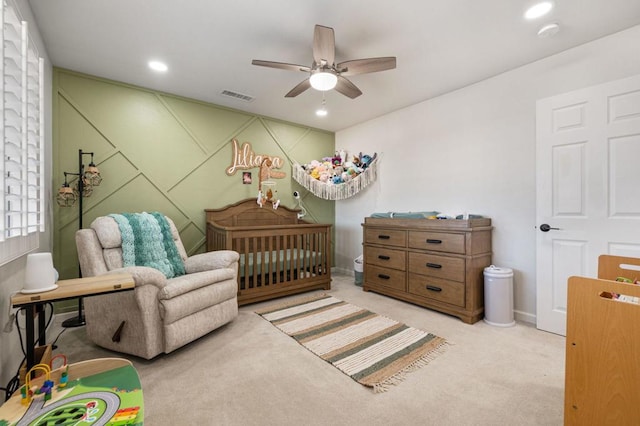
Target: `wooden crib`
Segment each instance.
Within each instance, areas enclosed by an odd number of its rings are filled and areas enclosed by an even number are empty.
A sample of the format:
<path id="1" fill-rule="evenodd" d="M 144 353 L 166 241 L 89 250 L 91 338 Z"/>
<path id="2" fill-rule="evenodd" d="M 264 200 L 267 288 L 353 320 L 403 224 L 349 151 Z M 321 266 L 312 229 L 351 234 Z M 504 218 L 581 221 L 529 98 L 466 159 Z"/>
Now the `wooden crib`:
<path id="1" fill-rule="evenodd" d="M 219 209 L 206 209 L 207 233 L 206 237 L 207 251 L 226 249 L 237 251 L 240 255 L 238 279 L 238 304 L 242 305 L 315 289 L 331 289 L 331 225 L 311 223 L 298 219 L 298 211 L 280 205 L 278 209 L 273 209 L 270 203 L 261 208 L 253 197 Z"/>

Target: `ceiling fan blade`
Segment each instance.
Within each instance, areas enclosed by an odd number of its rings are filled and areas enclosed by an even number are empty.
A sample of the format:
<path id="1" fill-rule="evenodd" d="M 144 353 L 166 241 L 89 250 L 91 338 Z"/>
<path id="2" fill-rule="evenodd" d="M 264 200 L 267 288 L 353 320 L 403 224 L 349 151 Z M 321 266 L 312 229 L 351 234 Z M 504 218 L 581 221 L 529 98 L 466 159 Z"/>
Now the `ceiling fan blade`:
<path id="1" fill-rule="evenodd" d="M 325 60 L 328 66 L 333 66 L 335 58 L 335 37 L 333 28 L 317 25 L 316 24 L 314 32 L 313 55 L 315 63 L 320 64 L 322 60 Z"/>
<path id="2" fill-rule="evenodd" d="M 269 61 L 259 60 L 252 60 L 252 65 L 255 65 L 267 67 L 288 70 L 293 71 L 297 71 L 310 72 L 310 67 L 300 65 L 285 63 Z"/>
<path id="3" fill-rule="evenodd" d="M 350 81 L 342 76 L 338 76 L 338 80 L 335 89 L 338 92 L 352 99 L 353 99 L 361 95 L 362 93 L 359 88 Z"/>
<path id="4" fill-rule="evenodd" d="M 378 58 L 371 58 L 346 61 L 341 63 L 336 66 L 336 70 L 342 75 L 347 76 L 382 71 L 396 68 L 396 57 L 380 57 Z"/>
<path id="5" fill-rule="evenodd" d="M 309 78 L 307 78 L 297 85 L 284 96 L 287 97 L 293 97 L 297 96 L 305 91 L 311 87 L 310 81 Z"/>

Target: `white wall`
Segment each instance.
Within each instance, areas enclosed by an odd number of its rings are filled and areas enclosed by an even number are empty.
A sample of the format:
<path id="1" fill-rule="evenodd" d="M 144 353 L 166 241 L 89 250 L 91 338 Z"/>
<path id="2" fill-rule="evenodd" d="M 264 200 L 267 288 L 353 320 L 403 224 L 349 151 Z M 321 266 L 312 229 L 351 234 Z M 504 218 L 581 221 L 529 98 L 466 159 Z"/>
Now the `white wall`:
<path id="1" fill-rule="evenodd" d="M 51 251 L 51 238 L 52 210 L 51 206 L 52 194 L 51 181 L 52 123 L 51 119 L 52 85 L 52 67 L 29 6 L 27 0 L 14 0 L 22 19 L 28 22 L 30 35 L 35 42 L 41 57 L 45 59 L 44 90 L 45 116 L 44 130 L 45 134 L 45 192 L 45 200 L 49 203 L 46 208 L 47 214 L 45 225 L 46 231 L 40 235 L 40 246 L 39 251 Z M 15 311 L 9 307 L 11 295 L 22 289 L 26 256 L 24 256 L 0 267 L 0 329 L 4 328 L 10 313 Z M 11 333 L 0 332 L 0 386 L 5 387 L 10 379 L 15 375 L 23 356 L 20 346 L 17 330 L 15 324 Z M 4 393 L 0 392 L 0 405 L 4 398 Z M 20 318 L 20 324 L 24 325 L 24 318 Z M 22 330 L 23 339 L 26 331 Z"/>
<path id="2" fill-rule="evenodd" d="M 453 215 L 465 212 L 479 214 L 492 218 L 493 227 L 493 264 L 514 269 L 514 284 L 516 319 L 535 323 L 536 301 L 536 245 L 535 128 L 535 100 L 640 73 L 640 25 L 632 28 L 499 75 L 481 82 L 338 132 L 336 136 L 336 148 L 354 152 L 379 153 L 381 160 L 378 181 L 352 199 L 336 202 L 336 268 L 344 270 L 353 270 L 353 259 L 362 252 L 362 223 L 364 217 L 374 212 L 436 210 Z M 540 42 L 554 42 L 549 38 Z"/>

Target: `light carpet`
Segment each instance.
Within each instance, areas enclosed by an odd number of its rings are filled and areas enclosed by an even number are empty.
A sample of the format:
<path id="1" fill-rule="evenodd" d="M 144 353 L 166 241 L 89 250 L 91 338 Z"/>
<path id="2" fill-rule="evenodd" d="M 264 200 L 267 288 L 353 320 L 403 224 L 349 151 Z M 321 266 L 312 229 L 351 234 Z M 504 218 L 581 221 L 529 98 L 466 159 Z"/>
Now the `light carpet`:
<path id="1" fill-rule="evenodd" d="M 375 392 L 385 391 L 402 380 L 407 372 L 425 365 L 445 348 L 446 340 L 433 334 L 414 328 L 325 294 L 308 297 L 261 309 L 255 312 L 316 355 L 330 363 L 362 385 L 372 387 Z"/>

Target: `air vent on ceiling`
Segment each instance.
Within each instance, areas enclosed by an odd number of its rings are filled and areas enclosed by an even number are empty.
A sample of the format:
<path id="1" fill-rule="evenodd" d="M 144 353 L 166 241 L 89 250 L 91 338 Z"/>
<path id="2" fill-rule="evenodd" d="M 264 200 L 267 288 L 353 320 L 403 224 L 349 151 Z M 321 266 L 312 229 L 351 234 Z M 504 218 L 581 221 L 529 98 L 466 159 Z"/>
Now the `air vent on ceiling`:
<path id="1" fill-rule="evenodd" d="M 223 96 L 229 97 L 247 102 L 252 102 L 255 98 L 249 95 L 239 93 L 227 90 L 224 90 L 219 93 Z"/>

